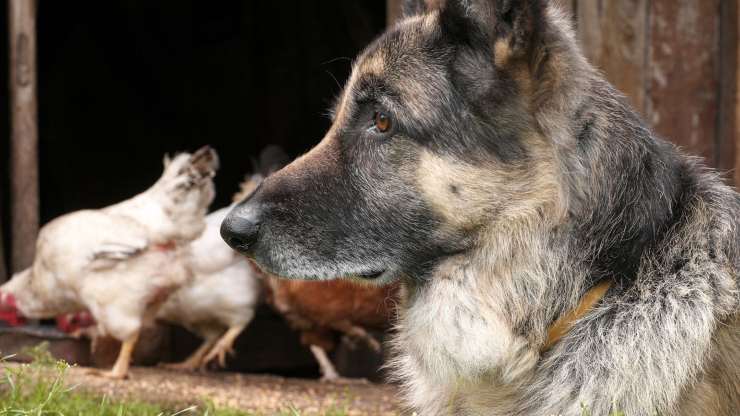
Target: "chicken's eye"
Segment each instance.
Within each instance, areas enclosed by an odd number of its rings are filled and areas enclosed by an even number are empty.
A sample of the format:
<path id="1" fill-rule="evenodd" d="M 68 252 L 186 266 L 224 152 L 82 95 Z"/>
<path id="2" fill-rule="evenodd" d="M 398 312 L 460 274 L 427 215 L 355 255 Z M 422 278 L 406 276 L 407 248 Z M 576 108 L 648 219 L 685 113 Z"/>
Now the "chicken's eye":
<path id="1" fill-rule="evenodd" d="M 389 116 L 383 112 L 377 111 L 374 114 L 374 126 L 377 131 L 381 133 L 387 133 L 390 129 L 392 124 Z"/>

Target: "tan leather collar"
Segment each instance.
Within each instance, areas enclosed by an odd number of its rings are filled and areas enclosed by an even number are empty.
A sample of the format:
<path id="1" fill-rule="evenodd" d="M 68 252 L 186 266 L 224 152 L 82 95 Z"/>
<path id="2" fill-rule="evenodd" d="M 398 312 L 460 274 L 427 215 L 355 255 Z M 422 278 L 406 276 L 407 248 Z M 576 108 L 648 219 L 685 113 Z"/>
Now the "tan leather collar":
<path id="1" fill-rule="evenodd" d="M 602 299 L 612 284 L 612 280 L 604 280 L 586 292 L 577 306 L 572 310 L 560 317 L 552 324 L 548 330 L 547 338 L 539 352 L 544 352 L 548 350 L 564 337 L 572 327 L 577 320 L 581 318 L 592 309 L 597 302 Z"/>

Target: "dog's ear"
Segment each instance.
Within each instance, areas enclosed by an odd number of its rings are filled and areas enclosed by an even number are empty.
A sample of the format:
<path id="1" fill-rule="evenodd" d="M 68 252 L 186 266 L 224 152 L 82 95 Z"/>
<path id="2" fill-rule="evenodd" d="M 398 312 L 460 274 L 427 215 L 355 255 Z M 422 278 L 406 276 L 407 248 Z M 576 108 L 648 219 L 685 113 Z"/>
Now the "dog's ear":
<path id="1" fill-rule="evenodd" d="M 506 62 L 511 56 L 518 56 L 523 57 L 529 55 L 537 45 L 538 38 L 545 29 L 546 21 L 545 16 L 548 0 L 446 0 L 442 6 L 441 19 L 444 26 L 462 36 L 472 33 L 479 33 L 485 36 L 490 43 L 496 55 L 496 63 Z"/>
<path id="2" fill-rule="evenodd" d="M 412 17 L 418 15 L 424 14 L 432 10 L 436 9 L 440 7 L 443 0 L 403 0 L 401 7 L 401 13 L 403 18 Z"/>

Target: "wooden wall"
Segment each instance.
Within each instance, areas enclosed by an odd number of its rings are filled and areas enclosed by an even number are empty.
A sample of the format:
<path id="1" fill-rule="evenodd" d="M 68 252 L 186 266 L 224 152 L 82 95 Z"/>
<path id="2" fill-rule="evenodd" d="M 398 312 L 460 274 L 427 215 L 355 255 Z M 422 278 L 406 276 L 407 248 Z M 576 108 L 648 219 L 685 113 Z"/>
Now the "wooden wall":
<path id="1" fill-rule="evenodd" d="M 740 183 L 740 3 L 736 0 L 725 14 L 727 21 L 725 26 L 726 30 L 725 42 L 731 45 L 724 49 L 728 49 L 734 45 L 735 53 L 728 59 L 724 74 L 726 78 L 724 83 L 728 90 L 723 101 L 724 114 L 733 112 L 735 116 L 727 114 L 731 121 L 727 121 L 723 123 L 724 128 L 723 132 L 729 139 L 724 141 L 725 145 L 724 150 L 727 154 L 726 161 L 722 168 L 734 167 L 734 181 L 736 188 Z M 734 111 L 731 110 L 734 101 Z"/>
<path id="2" fill-rule="evenodd" d="M 740 79 L 738 32 L 740 17 L 737 0 L 559 0 L 561 6 L 572 15 L 578 38 L 585 54 L 617 88 L 624 92 L 659 135 L 678 144 L 690 153 L 704 157 L 709 165 L 726 172 L 728 180 L 740 183 L 740 131 L 737 124 L 740 117 L 740 100 L 738 83 Z M 390 22 L 398 16 L 401 0 L 388 0 L 388 15 Z"/>
<path id="3" fill-rule="evenodd" d="M 586 55 L 616 87 L 625 93 L 659 135 L 676 143 L 692 154 L 704 157 L 708 164 L 728 173 L 727 177 L 730 182 L 740 164 L 737 144 L 740 139 L 738 128 L 738 23 L 738 0 L 564 0 L 564 6 L 572 12 L 579 41 Z"/>

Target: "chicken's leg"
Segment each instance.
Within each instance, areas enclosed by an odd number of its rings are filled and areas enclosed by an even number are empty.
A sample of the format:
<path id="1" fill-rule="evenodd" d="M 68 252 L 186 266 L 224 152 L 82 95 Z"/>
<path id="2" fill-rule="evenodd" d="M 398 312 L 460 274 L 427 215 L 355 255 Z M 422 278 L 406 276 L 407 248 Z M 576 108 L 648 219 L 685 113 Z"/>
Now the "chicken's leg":
<path id="1" fill-rule="evenodd" d="M 127 378 L 134 349 L 139 337 L 139 331 L 136 332 L 122 343 L 118 357 L 112 369 L 108 371 L 102 371 L 95 369 L 90 370 L 89 373 L 112 379 L 122 379 Z"/>
<path id="2" fill-rule="evenodd" d="M 226 354 L 233 354 L 233 345 L 236 339 L 246 326 L 242 325 L 240 326 L 232 327 L 227 330 L 203 360 L 202 365 L 205 366 L 216 358 L 218 358 L 218 363 L 221 368 L 225 367 L 226 363 Z"/>
<path id="3" fill-rule="evenodd" d="M 334 328 L 344 333 L 348 336 L 364 340 L 370 348 L 377 353 L 381 352 L 382 347 L 379 341 L 369 333 L 363 328 L 352 324 L 348 321 L 342 321 L 334 325 Z"/>
<path id="4" fill-rule="evenodd" d="M 310 349 L 319 364 L 322 375 L 321 381 L 333 382 L 339 380 L 340 377 L 336 369 L 324 349 L 316 345 L 310 345 Z"/>
<path id="5" fill-rule="evenodd" d="M 113 367 L 109 373 L 103 373 L 104 376 L 115 379 L 122 379 L 127 377 L 134 349 L 139 337 L 139 330 L 136 333 L 123 342 L 117 359 Z"/>
<path id="6" fill-rule="evenodd" d="M 178 363 L 170 363 L 162 364 L 162 367 L 173 370 L 184 371 L 193 371 L 202 367 L 205 363 L 204 358 L 214 345 L 216 342 L 216 336 L 207 336 L 197 350 L 192 353 L 186 360 Z"/>

